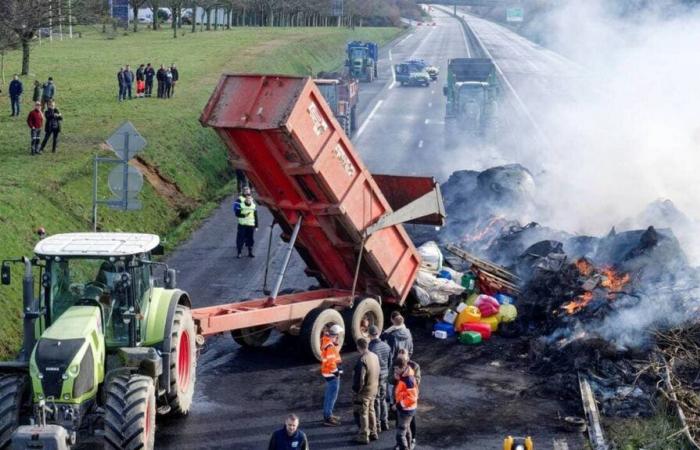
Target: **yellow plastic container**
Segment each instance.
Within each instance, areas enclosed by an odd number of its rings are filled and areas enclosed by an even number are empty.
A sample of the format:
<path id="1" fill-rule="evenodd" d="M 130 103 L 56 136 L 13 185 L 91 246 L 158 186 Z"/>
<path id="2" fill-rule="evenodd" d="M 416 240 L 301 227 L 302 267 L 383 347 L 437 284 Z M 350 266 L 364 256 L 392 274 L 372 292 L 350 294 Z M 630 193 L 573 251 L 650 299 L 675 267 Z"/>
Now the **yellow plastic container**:
<path id="1" fill-rule="evenodd" d="M 515 306 L 510 304 L 504 304 L 500 306 L 498 316 L 500 322 L 510 322 L 514 321 L 517 317 L 517 310 Z"/>
<path id="2" fill-rule="evenodd" d="M 460 333 L 462 324 L 467 323 L 476 323 L 481 321 L 481 315 L 480 311 L 477 307 L 473 306 L 466 306 L 459 314 L 457 318 L 454 323 L 455 329 Z"/>
<path id="3" fill-rule="evenodd" d="M 467 305 L 473 306 L 474 305 L 477 298 L 478 298 L 479 294 L 475 292 L 469 295 L 466 301 Z"/>
<path id="4" fill-rule="evenodd" d="M 479 322 L 479 323 L 483 323 L 488 324 L 493 332 L 497 330 L 499 323 L 499 316 L 497 315 L 492 315 L 494 316 L 486 317 L 482 317 Z"/>

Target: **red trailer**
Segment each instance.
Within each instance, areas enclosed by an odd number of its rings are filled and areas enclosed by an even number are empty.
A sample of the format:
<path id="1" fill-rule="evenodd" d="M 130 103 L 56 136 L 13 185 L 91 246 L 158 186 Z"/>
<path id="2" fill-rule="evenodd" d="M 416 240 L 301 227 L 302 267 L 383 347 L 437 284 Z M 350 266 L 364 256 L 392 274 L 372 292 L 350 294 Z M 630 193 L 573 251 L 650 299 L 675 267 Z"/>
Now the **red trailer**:
<path id="1" fill-rule="evenodd" d="M 263 345 L 272 328 L 301 335 L 314 355 L 319 356 L 320 337 L 324 327 L 336 323 L 344 324 L 353 340 L 366 335 L 368 325 L 383 326 L 382 302 L 402 305 L 411 289 L 420 264 L 419 255 L 401 223 L 411 221 L 441 225 L 445 219 L 438 184 L 432 178 L 381 176 L 382 183 L 392 188 L 388 197 L 363 164 L 321 93 L 310 78 L 270 75 L 223 75 L 200 118 L 202 124 L 214 129 L 228 148 L 232 165 L 243 170 L 255 189 L 258 202 L 269 209 L 289 246 L 283 266 L 269 297 L 194 310 L 193 315 L 203 336 L 230 331 L 239 343 L 251 346 Z M 284 272 L 294 247 L 307 264 L 307 273 L 317 279 L 321 290 L 278 296 Z"/>

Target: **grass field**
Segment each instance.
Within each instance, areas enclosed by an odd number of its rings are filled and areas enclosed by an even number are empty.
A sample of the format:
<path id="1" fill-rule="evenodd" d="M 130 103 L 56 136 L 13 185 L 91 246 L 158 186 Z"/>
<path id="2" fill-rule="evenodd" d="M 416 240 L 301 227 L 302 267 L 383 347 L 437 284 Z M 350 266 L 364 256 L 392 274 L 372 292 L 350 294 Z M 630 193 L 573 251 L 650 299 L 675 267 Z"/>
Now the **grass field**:
<path id="1" fill-rule="evenodd" d="M 92 159 L 95 154 L 110 156 L 100 145 L 124 120 L 130 120 L 149 143 L 142 155 L 144 161 L 174 195 L 164 196 L 147 182 L 141 196 L 144 210 L 125 213 L 99 207 L 99 229 L 111 231 L 121 230 L 157 233 L 166 238 L 169 246 L 186 237 L 194 224 L 225 194 L 231 191 L 231 174 L 225 150 L 212 130 L 202 128 L 197 119 L 222 72 L 252 72 L 306 75 L 339 67 L 343 63 L 345 42 L 352 39 L 372 40 L 383 43 L 397 36 L 401 30 L 388 28 L 358 28 L 354 30 L 331 28 L 240 28 L 224 31 L 185 34 L 173 40 L 171 30 L 153 31 L 143 29 L 137 33 L 119 34 L 110 38 L 91 28 L 81 33 L 83 38 L 45 43 L 33 47 L 30 76 L 22 78 L 25 90 L 20 118 L 9 118 L 9 99 L 5 96 L 0 98 L 0 259 L 30 254 L 36 240 L 35 229 L 43 225 L 49 234 L 71 231 L 87 231 L 91 228 Z M 34 79 L 44 80 L 51 75 L 56 83 L 56 102 L 64 117 L 58 153 L 30 156 L 26 115 L 31 107 L 31 90 Z M 130 63 L 134 72 L 138 64 L 150 62 L 154 65 L 176 63 L 180 73 L 176 96 L 168 101 L 154 98 L 117 102 L 116 73 L 120 65 Z M 21 328 L 20 305 L 21 274 L 17 269 L 13 274 L 13 286 L 0 288 L 0 358 L 13 354 L 19 344 Z M 10 54 L 6 61 L 8 73 L 20 70 L 19 52 Z M 99 197 L 107 198 L 106 176 L 109 166 L 100 172 Z"/>

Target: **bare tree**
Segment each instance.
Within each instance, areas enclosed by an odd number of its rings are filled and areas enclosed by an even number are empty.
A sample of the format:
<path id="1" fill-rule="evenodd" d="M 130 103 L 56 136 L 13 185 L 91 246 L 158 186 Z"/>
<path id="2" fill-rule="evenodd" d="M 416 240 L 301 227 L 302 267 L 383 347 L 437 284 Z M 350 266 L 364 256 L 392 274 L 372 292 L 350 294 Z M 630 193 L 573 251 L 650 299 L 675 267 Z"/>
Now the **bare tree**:
<path id="1" fill-rule="evenodd" d="M 184 5 L 184 0 L 167 0 L 167 4 L 171 10 L 172 15 L 172 19 L 173 38 L 177 38 L 177 32 L 178 24 L 181 19 L 182 9 Z"/>
<path id="2" fill-rule="evenodd" d="M 1 78 L 0 86 L 4 86 L 6 82 L 5 71 L 5 56 L 6 52 L 16 49 L 19 45 L 18 39 L 15 33 L 11 30 L 5 27 L 0 24 L 0 80 Z"/>
<path id="3" fill-rule="evenodd" d="M 153 30 L 157 30 L 159 27 L 159 21 L 158 12 L 161 4 L 161 0 L 147 0 L 150 10 L 151 8 L 152 14 L 152 26 Z"/>

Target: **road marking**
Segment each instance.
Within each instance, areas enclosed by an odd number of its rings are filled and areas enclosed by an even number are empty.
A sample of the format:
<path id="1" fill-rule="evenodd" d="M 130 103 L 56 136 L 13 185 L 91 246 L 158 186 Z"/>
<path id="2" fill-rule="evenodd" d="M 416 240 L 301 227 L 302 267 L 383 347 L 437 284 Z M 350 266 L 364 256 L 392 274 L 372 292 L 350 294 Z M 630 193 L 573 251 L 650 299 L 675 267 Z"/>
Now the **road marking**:
<path id="1" fill-rule="evenodd" d="M 429 102 L 428 105 L 429 108 L 432 107 L 432 102 Z"/>
<path id="2" fill-rule="evenodd" d="M 378 109 L 382 104 L 384 100 L 379 100 L 373 108 L 359 129 L 356 136 L 359 137 L 364 131 L 366 127 Z"/>
<path id="3" fill-rule="evenodd" d="M 425 119 L 424 124 L 426 124 L 426 125 L 430 123 L 430 119 Z"/>
<path id="4" fill-rule="evenodd" d="M 418 146 L 418 148 L 422 148 L 424 143 L 424 141 L 422 140 L 420 140 Z"/>
<path id="5" fill-rule="evenodd" d="M 467 53 L 467 57 L 470 58 L 471 58 L 471 53 L 470 48 L 464 27 L 460 24 L 460 28 L 462 32 L 462 34 L 464 41 Z"/>
<path id="6" fill-rule="evenodd" d="M 392 81 L 392 82 L 388 88 L 389 90 L 393 89 L 396 84 L 396 81 Z"/>
<path id="7" fill-rule="evenodd" d="M 389 60 L 392 61 L 393 61 L 392 52 L 391 48 L 390 50 L 389 48 Z"/>
<path id="8" fill-rule="evenodd" d="M 408 35 L 403 39 L 396 44 L 397 46 L 400 45 L 413 35 L 413 33 L 412 33 Z"/>

